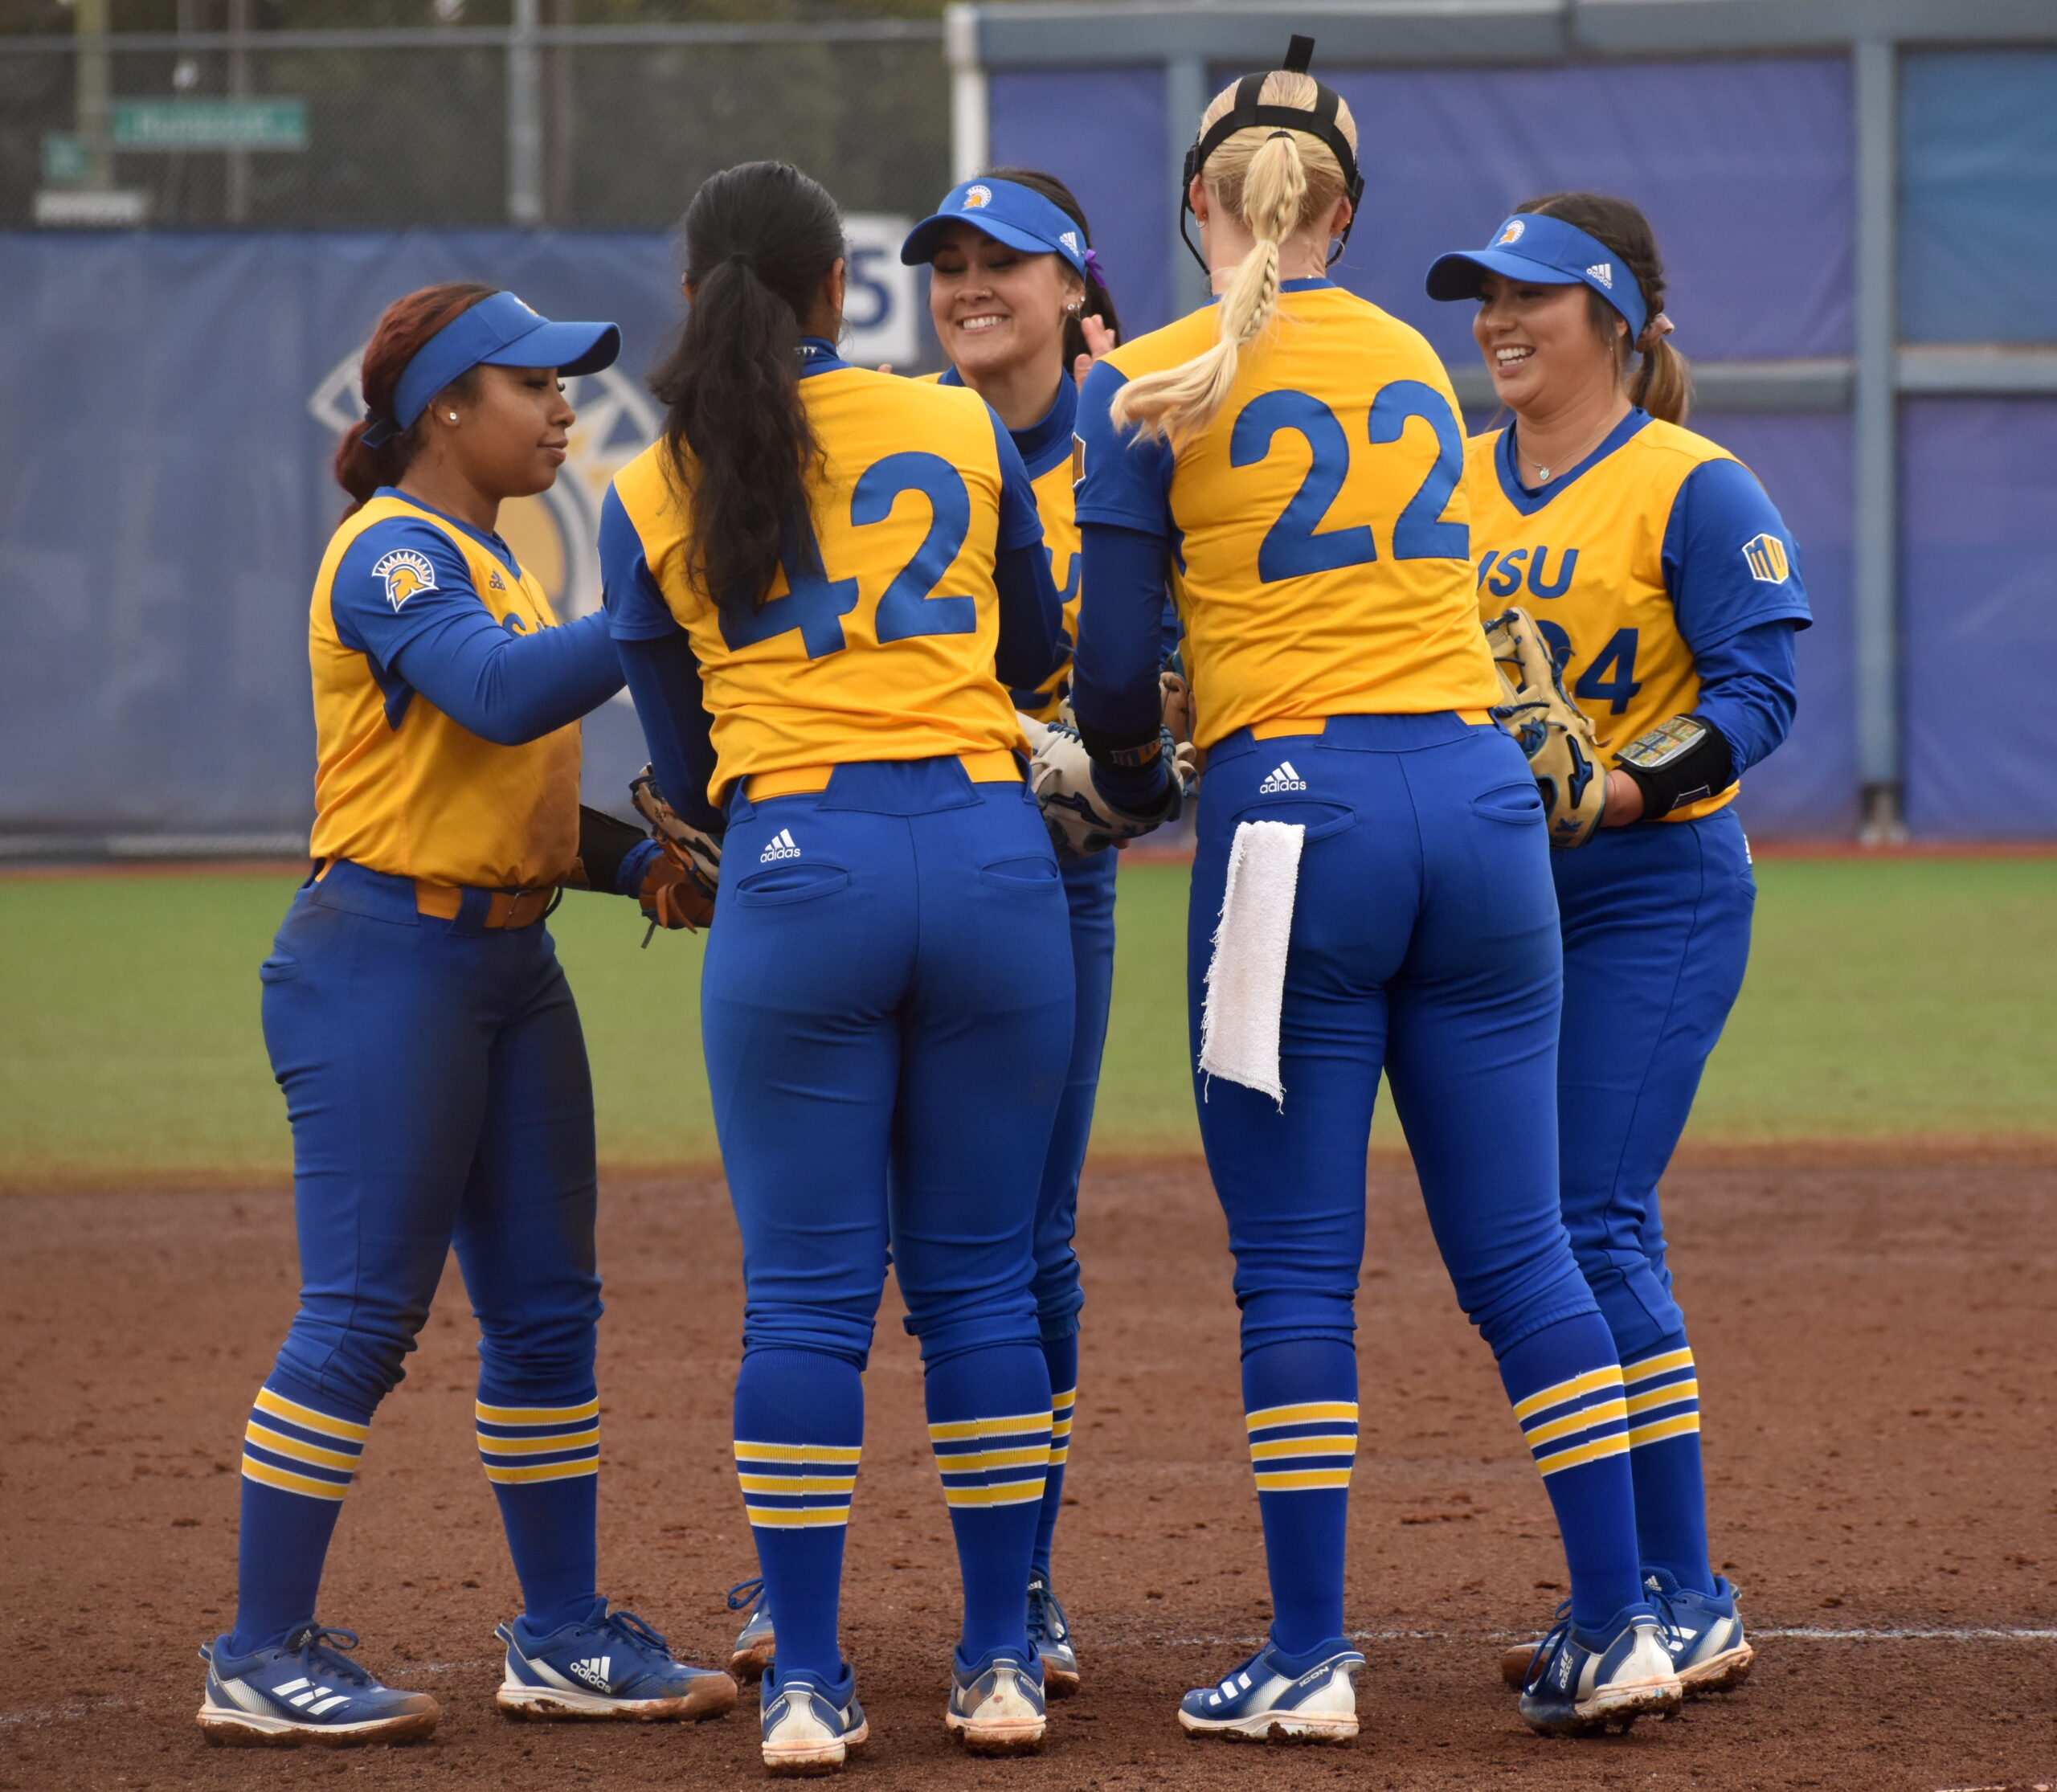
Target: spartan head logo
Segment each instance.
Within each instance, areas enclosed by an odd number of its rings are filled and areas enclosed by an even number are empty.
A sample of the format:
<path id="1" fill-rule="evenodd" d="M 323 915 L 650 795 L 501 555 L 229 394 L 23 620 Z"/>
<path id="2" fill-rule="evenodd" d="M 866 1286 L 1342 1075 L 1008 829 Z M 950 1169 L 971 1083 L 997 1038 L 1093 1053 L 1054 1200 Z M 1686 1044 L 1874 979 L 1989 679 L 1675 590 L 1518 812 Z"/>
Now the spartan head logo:
<path id="1" fill-rule="evenodd" d="M 1524 232 L 1525 224 L 1523 219 L 1516 218 L 1507 221 L 1492 246 L 1498 247 L 1512 243 L 1519 239 Z"/>
<path id="2" fill-rule="evenodd" d="M 990 205 L 993 196 L 990 188 L 982 184 L 971 186 L 962 202 L 961 210 L 969 211 L 984 208 Z"/>
<path id="3" fill-rule="evenodd" d="M 386 599 L 394 611 L 398 612 L 407 599 L 419 591 L 438 589 L 432 564 L 425 554 L 411 548 L 391 550 L 379 558 L 372 567 L 373 576 L 382 581 Z"/>

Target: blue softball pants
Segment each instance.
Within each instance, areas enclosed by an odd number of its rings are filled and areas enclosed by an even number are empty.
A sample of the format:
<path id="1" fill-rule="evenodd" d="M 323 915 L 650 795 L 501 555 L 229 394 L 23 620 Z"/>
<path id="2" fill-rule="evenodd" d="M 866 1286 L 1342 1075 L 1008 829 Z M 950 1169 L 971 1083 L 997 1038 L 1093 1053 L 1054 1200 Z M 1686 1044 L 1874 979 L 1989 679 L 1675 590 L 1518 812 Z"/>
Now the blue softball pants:
<path id="1" fill-rule="evenodd" d="M 929 1367 L 971 1350 L 1038 1341 L 1033 1238 L 1040 1184 L 1072 1045 L 1073 992 L 1065 888 L 1033 796 L 1021 783 L 974 783 L 955 759 L 839 765 L 824 792 L 731 803 L 717 921 L 710 932 L 702 984 L 702 1033 L 718 1133 L 744 1246 L 746 1352 L 800 1348 L 865 1363 L 889 1257 Z"/>
<path id="2" fill-rule="evenodd" d="M 302 1296 L 276 1368 L 306 1393 L 367 1414 L 399 1379 L 453 1244 L 481 1328 L 483 1381 L 504 1397 L 552 1405 L 591 1386 L 601 1295 L 595 1262 L 595 1153 L 590 1073 L 575 1001 L 545 926 L 489 931 L 481 925 L 489 894 L 467 891 L 464 909 L 452 921 L 418 914 L 412 882 L 341 861 L 298 893 L 262 969 L 264 1035 L 293 1127 Z"/>
<path id="3" fill-rule="evenodd" d="M 1069 1062 L 1043 1169 L 1034 1228 L 1035 1300 L 1042 1338 L 1054 1342 L 1076 1334 L 1083 1301 L 1078 1263 L 1073 1247 L 1079 1181 L 1090 1137 L 1108 1020 L 1114 970 L 1115 892 L 1118 854 L 1110 849 L 1086 858 L 1058 861 L 1067 906 L 1074 994 L 1073 1035 Z"/>
<path id="4" fill-rule="evenodd" d="M 1203 1144 L 1229 1225 L 1245 1352 L 1304 1340 L 1351 1344 L 1365 1225 L 1365 1153 L 1380 1069 L 1388 1076 L 1439 1247 L 1463 1307 L 1499 1357 L 1544 1328 L 1596 1310 L 1560 1217 L 1555 1160 L 1561 947 L 1540 798 L 1519 748 L 1500 730 L 1442 714 L 1332 716 L 1323 731 L 1258 740 L 1243 730 L 1208 750 L 1192 888 L 1188 962 L 1192 1037 Z M 1241 821 L 1301 822 L 1307 828 L 1290 939 L 1281 1031 L 1282 1108 L 1260 1091 L 1197 1074 L 1200 1017 L 1232 837 Z"/>
<path id="5" fill-rule="evenodd" d="M 1657 1188 L 1687 1119 L 1703 1069 L 1740 989 L 1746 967 L 1756 891 L 1742 825 L 1732 807 L 1694 821 L 1603 830 L 1579 850 L 1552 855 L 1562 923 L 1565 989 L 1558 1082 L 1562 1209 L 1575 1251 L 1626 1363 L 1685 1330 L 1668 1266 Z"/>

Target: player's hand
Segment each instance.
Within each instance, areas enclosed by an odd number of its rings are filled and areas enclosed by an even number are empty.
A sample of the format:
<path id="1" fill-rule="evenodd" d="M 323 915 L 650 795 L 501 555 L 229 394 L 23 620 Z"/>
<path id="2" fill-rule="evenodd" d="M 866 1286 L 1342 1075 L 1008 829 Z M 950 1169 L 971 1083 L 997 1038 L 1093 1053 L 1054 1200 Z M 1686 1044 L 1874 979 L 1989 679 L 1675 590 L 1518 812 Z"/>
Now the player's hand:
<path id="1" fill-rule="evenodd" d="M 715 907 L 715 896 L 691 867 L 681 864 L 667 849 L 654 857 L 638 894 L 643 911 L 654 924 L 670 931 L 695 931 L 711 925 Z"/>
<path id="2" fill-rule="evenodd" d="M 1192 740 L 1192 704 L 1190 688 L 1183 677 L 1168 669 L 1160 673 L 1160 722 L 1173 743 L 1172 766 L 1184 796 L 1197 795 L 1204 757 Z"/>
<path id="3" fill-rule="evenodd" d="M 650 834 L 674 865 L 692 874 L 710 906 L 718 887 L 723 844 L 720 835 L 688 824 L 672 809 L 656 782 L 652 768 L 647 765 L 630 784 L 632 804 L 649 825 Z"/>
<path id="4" fill-rule="evenodd" d="M 1605 807 L 1600 825 L 1605 828 L 1629 825 L 1643 818 L 1646 803 L 1642 788 L 1628 772 L 1613 768 L 1606 773 Z"/>
<path id="5" fill-rule="evenodd" d="M 1118 345 L 1118 333 L 1106 326 L 1097 314 L 1080 317 L 1080 325 L 1087 346 L 1087 352 L 1074 358 L 1072 370 L 1075 383 L 1082 387 L 1093 366 Z"/>

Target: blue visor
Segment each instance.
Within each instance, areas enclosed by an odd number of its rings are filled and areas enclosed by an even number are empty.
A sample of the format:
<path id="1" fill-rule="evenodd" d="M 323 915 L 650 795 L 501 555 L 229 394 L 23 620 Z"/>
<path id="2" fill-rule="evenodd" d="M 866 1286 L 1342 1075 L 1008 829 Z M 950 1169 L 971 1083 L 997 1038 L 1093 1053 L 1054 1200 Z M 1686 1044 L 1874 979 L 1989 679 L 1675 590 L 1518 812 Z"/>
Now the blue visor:
<path id="1" fill-rule="evenodd" d="M 930 263 L 946 227 L 954 223 L 966 223 L 999 243 L 1027 254 L 1054 253 L 1084 276 L 1087 248 L 1083 229 L 1060 207 L 1034 190 L 1011 182 L 988 178 L 963 183 L 951 190 L 938 211 L 917 225 L 903 242 L 899 259 L 910 267 Z"/>
<path id="2" fill-rule="evenodd" d="M 598 371 L 612 364 L 620 351 L 619 326 L 603 322 L 552 322 L 543 318 L 511 293 L 495 293 L 456 317 L 417 351 L 396 383 L 392 417 L 372 419 L 362 440 L 374 447 L 411 428 L 436 394 L 474 366 L 483 364 L 530 368 L 553 368 L 568 376 Z"/>
<path id="3" fill-rule="evenodd" d="M 1506 219 L 1485 250 L 1445 254 L 1431 264 L 1425 288 L 1433 299 L 1452 301 L 1478 297 L 1488 271 L 1512 280 L 1549 284 L 1583 284 L 1604 298 L 1628 323 L 1631 343 L 1641 338 L 1647 311 L 1637 277 L 1617 254 L 1587 232 L 1561 219 L 1536 214 L 1519 214 Z"/>

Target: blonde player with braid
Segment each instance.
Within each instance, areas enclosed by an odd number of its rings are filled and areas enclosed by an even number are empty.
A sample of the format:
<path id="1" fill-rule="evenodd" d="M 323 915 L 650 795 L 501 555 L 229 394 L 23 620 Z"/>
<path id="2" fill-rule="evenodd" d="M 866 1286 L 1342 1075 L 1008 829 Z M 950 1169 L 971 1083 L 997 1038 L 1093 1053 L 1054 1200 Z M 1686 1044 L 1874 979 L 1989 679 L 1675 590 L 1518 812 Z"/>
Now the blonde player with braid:
<path id="1" fill-rule="evenodd" d="M 1447 376 L 1418 333 L 1329 282 L 1324 270 L 1360 198 L 1353 125 L 1336 95 L 1305 73 L 1312 44 L 1296 39 L 1285 68 L 1225 88 L 1208 107 L 1186 173 L 1218 304 L 1114 350 L 1090 375 L 1081 403 L 1083 601 L 1073 688 L 1091 793 L 1118 818 L 1151 813 L 1172 775 L 1159 730 L 1155 604 L 1168 581 L 1181 613 L 1205 783 L 1192 885 L 1188 971 L 1200 1129 L 1236 1258 L 1245 1408 L 1274 1605 L 1270 1634 L 1256 1655 L 1182 1700 L 1180 1721 L 1192 1733 L 1332 1742 L 1356 1734 L 1355 1650 L 1343 1609 L 1347 1505 L 1358 1429 L 1353 1310 L 1365 1228 L 1364 1158 L 1380 1070 L 1389 1076 L 1436 1234 L 1462 1303 L 1488 1342 L 1557 1514 L 1571 1569 L 1572 1614 L 1522 1710 L 1536 1729 L 1574 1733 L 1676 1708 L 1681 1689 L 1639 1582 L 1620 1362 L 1557 1212 L 1555 1094 L 1561 964 L 1543 808 L 1520 750 L 1487 716 L 1498 690 L 1473 599 L 1462 433 Z"/>

